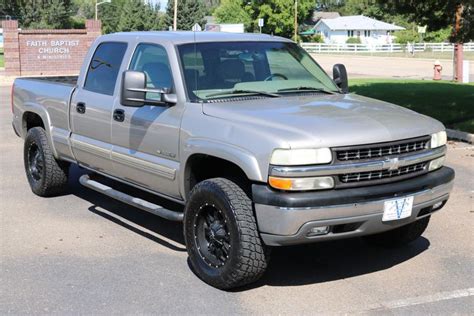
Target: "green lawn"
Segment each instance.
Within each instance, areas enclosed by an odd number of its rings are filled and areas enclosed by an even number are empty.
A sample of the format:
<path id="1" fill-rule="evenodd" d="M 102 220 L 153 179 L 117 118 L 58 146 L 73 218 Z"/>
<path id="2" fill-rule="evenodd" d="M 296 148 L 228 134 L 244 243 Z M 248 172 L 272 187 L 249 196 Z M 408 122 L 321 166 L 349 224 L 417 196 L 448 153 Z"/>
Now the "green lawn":
<path id="1" fill-rule="evenodd" d="M 449 82 L 437 82 L 425 80 L 401 80 L 379 79 L 352 79 L 350 82 L 350 90 L 351 92 L 400 105 L 408 108 L 420 113 L 433 117 L 444 123 L 446 127 L 464 131 L 474 134 L 474 84 L 460 84 Z"/>

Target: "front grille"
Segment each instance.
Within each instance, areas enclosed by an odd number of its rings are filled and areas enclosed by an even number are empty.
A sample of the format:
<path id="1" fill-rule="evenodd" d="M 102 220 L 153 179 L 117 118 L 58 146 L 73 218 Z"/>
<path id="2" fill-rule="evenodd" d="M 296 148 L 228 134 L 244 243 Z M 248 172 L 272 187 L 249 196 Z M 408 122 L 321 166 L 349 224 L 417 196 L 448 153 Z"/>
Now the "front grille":
<path id="1" fill-rule="evenodd" d="M 385 179 L 390 178 L 394 178 L 409 175 L 414 175 L 418 173 L 424 172 L 427 168 L 428 162 L 419 163 L 402 167 L 396 170 L 388 170 L 374 171 L 355 173 L 343 174 L 339 176 L 339 181 L 346 184 L 353 183 L 358 183 L 366 181 L 373 181 Z"/>
<path id="2" fill-rule="evenodd" d="M 377 144 L 356 146 L 340 148 L 335 148 L 336 157 L 338 161 L 347 161 L 369 159 L 398 155 L 420 151 L 426 149 L 430 138 L 428 136 L 401 141 L 388 143 L 381 143 Z"/>

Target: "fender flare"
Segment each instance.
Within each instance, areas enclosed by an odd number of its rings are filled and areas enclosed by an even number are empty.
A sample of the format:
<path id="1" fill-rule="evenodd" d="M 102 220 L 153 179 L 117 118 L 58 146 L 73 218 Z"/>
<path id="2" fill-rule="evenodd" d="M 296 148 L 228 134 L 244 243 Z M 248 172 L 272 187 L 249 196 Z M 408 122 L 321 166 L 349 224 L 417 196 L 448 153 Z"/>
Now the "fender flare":
<path id="1" fill-rule="evenodd" d="M 42 106 L 34 103 L 27 102 L 22 106 L 21 125 L 21 133 L 23 138 L 27 138 L 26 137 L 27 132 L 25 122 L 25 115 L 30 112 L 36 114 L 40 117 L 43 122 L 49 143 L 50 146 L 53 152 L 54 157 L 58 158 L 58 156 L 54 143 L 52 135 L 52 130 L 53 128 L 51 124 L 51 120 L 49 115 L 46 109 Z"/>
<path id="2" fill-rule="evenodd" d="M 210 139 L 196 138 L 190 138 L 185 143 L 181 155 L 182 167 L 179 172 L 180 185 L 180 192 L 183 197 L 185 197 L 185 173 L 190 157 L 197 154 L 207 155 L 228 161 L 238 166 L 245 173 L 249 180 L 253 181 L 266 182 L 263 178 L 257 158 L 250 152 L 240 147 L 226 143 Z"/>

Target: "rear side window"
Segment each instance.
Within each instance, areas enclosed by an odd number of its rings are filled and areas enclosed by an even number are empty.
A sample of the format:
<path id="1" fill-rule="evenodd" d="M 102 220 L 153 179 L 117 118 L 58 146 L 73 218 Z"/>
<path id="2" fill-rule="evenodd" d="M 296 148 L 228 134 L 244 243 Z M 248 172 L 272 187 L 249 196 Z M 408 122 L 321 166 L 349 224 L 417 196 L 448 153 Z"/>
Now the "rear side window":
<path id="1" fill-rule="evenodd" d="M 119 70 L 127 47 L 127 43 L 111 42 L 104 42 L 98 46 L 93 56 L 88 69 L 86 78 L 85 80 L 84 89 L 90 91 L 108 95 L 113 95 L 114 90 Z"/>
<path id="2" fill-rule="evenodd" d="M 130 70 L 145 72 L 146 78 L 146 87 L 152 89 L 166 88 L 171 89 L 173 86 L 173 80 L 167 53 L 164 47 L 156 44 L 148 44 L 144 43 L 137 46 L 130 65 Z M 152 100 L 160 100 L 162 96 L 158 93 L 152 93 L 148 92 L 145 98 Z"/>

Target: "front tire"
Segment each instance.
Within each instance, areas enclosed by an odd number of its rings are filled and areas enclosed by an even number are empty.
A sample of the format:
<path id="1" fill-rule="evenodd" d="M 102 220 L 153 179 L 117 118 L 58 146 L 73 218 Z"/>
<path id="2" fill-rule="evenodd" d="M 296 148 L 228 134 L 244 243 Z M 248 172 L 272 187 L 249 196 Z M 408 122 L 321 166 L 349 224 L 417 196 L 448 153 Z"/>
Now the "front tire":
<path id="1" fill-rule="evenodd" d="M 220 289 L 228 289 L 242 286 L 256 281 L 262 276 L 266 269 L 268 252 L 260 238 L 258 231 L 251 200 L 239 186 L 230 180 L 222 178 L 215 178 L 198 183 L 193 189 L 185 209 L 184 226 L 185 241 L 191 265 L 198 277 L 208 284 Z"/>
<path id="2" fill-rule="evenodd" d="M 46 133 L 44 129 L 40 127 L 34 127 L 29 130 L 26 137 L 24 145 L 24 164 L 27 177 L 31 189 L 36 195 L 44 197 L 58 195 L 64 193 L 67 189 L 69 163 L 56 160 L 50 147 Z"/>
<path id="3" fill-rule="evenodd" d="M 383 247 L 391 248 L 403 246 L 412 242 L 419 238 L 423 233 L 426 229 L 428 225 L 430 220 L 430 215 L 414 222 L 392 230 L 385 232 L 364 237 L 365 240 L 370 244 Z"/>

